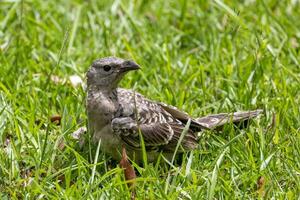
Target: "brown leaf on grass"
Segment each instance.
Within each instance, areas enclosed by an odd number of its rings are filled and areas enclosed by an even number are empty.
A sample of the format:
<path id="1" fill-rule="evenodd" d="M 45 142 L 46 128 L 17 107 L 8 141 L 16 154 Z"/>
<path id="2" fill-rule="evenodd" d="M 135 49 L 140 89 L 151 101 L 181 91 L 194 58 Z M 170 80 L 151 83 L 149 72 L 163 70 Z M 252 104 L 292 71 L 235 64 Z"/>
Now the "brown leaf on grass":
<path id="1" fill-rule="evenodd" d="M 264 189 L 265 185 L 265 180 L 264 176 L 260 176 L 257 181 L 257 190 L 259 197 L 263 197 L 265 193 Z"/>
<path id="2" fill-rule="evenodd" d="M 124 146 L 122 149 L 122 158 L 120 162 L 120 167 L 124 169 L 124 173 L 126 181 L 135 179 L 136 177 L 136 175 L 133 167 L 130 163 L 127 157 L 126 150 Z M 133 182 L 132 182 L 128 184 L 130 187 L 133 186 Z"/>
<path id="3" fill-rule="evenodd" d="M 55 124 L 58 125 L 60 125 L 62 117 L 59 115 L 53 115 L 50 117 L 50 121 Z"/>
<path id="4" fill-rule="evenodd" d="M 136 177 L 135 171 L 133 167 L 130 163 L 127 157 L 126 150 L 124 146 L 123 145 L 122 152 L 122 158 L 119 164 L 120 164 L 120 167 L 124 169 L 125 180 L 128 181 L 132 181 L 126 184 L 128 185 L 128 186 L 131 190 L 131 198 L 132 200 L 135 199 L 134 181 L 134 180 Z"/>

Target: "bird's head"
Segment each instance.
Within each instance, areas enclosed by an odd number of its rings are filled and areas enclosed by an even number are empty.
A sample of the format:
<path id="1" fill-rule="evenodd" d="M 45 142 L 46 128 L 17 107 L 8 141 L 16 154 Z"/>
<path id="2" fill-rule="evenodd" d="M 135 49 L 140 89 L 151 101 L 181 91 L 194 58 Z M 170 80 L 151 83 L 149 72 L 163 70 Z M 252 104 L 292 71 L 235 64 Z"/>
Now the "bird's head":
<path id="1" fill-rule="evenodd" d="M 134 62 L 135 61 L 120 59 L 122 58 L 111 57 L 108 57 L 100 59 L 94 61 L 87 72 L 87 83 L 88 87 L 90 86 L 94 86 L 102 88 L 112 89 L 116 88 L 119 82 L 128 71 L 140 69 L 139 65 Z"/>

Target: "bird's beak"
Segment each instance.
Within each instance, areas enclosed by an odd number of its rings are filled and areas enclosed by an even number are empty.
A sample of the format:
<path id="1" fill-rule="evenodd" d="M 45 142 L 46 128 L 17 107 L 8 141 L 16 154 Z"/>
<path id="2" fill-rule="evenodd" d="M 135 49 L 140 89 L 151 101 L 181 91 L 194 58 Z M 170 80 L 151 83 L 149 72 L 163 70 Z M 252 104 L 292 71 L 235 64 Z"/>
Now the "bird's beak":
<path id="1" fill-rule="evenodd" d="M 140 69 L 140 66 L 133 61 L 129 60 L 124 61 L 121 65 L 120 72 L 125 72 L 133 70 L 137 70 Z"/>

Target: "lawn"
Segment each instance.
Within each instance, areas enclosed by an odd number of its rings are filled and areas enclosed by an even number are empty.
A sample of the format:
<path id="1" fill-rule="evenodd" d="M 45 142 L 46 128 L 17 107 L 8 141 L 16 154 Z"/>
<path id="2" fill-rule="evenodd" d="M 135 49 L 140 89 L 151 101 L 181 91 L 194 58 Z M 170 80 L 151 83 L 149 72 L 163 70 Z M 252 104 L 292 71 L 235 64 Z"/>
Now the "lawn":
<path id="1" fill-rule="evenodd" d="M 121 168 L 112 164 L 111 159 L 97 150 L 97 145 L 87 142 L 81 147 L 71 134 L 79 128 L 86 125 L 85 96 L 85 73 L 92 61 L 98 58 L 112 55 L 135 60 L 143 68 L 137 72 L 130 72 L 121 83 L 122 87 L 131 88 L 154 100 L 171 104 L 196 117 L 214 113 L 263 108 L 263 115 L 244 130 L 236 130 L 228 125 L 222 133 L 206 131 L 202 134 L 198 149 L 184 154 L 182 165 L 171 167 L 154 163 L 135 167 L 139 174 L 136 183 L 136 199 L 299 199 L 300 189 L 300 24 L 300 2 L 296 0 L 286 1 L 267 0 L 263 1 L 206 1 L 202 0 L 158 1 L 138 0 L 134 1 L 58 0 L 49 1 L 27 0 L 1 0 L 0 5 L 0 199 L 130 199 L 130 193 Z M 82 78 L 83 84 L 75 84 L 72 77 Z"/>

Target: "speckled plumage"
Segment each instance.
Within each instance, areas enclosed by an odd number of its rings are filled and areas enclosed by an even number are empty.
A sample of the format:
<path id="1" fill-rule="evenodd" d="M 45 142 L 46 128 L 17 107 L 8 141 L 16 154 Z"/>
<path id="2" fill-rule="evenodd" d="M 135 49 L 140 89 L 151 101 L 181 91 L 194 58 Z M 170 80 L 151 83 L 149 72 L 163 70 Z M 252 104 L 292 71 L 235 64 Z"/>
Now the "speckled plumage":
<path id="1" fill-rule="evenodd" d="M 93 134 L 93 141 L 98 142 L 101 138 L 101 150 L 116 159 L 120 159 L 122 146 L 124 146 L 128 152 L 129 157 L 134 158 L 138 161 L 142 160 L 142 155 L 140 137 L 142 134 L 149 161 L 153 161 L 158 157 L 159 153 L 163 153 L 167 158 L 170 158 L 186 125 L 187 121 L 191 120 L 190 126 L 181 143 L 181 147 L 178 151 L 191 150 L 197 148 L 197 132 L 206 129 L 212 129 L 222 126 L 226 123 L 230 122 L 238 122 L 250 119 L 258 115 L 262 111 L 249 111 L 230 114 L 225 113 L 194 119 L 184 112 L 179 110 L 175 107 L 149 100 L 140 94 L 131 90 L 117 88 L 119 82 L 128 71 L 138 69 L 138 65 L 132 61 L 125 60 L 118 58 L 110 57 L 96 60 L 92 65 L 87 73 L 88 92 L 87 103 L 87 109 L 89 125 L 90 130 Z"/>

